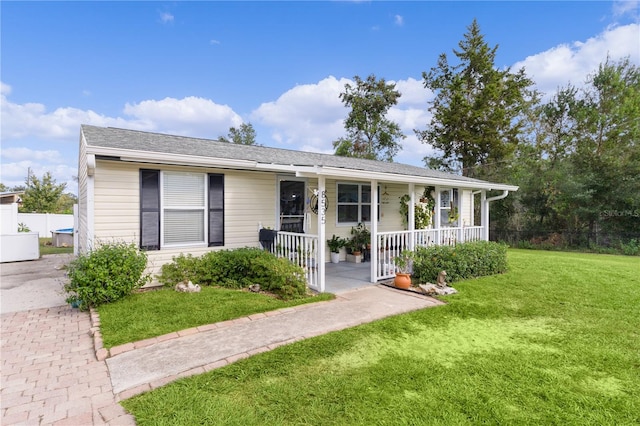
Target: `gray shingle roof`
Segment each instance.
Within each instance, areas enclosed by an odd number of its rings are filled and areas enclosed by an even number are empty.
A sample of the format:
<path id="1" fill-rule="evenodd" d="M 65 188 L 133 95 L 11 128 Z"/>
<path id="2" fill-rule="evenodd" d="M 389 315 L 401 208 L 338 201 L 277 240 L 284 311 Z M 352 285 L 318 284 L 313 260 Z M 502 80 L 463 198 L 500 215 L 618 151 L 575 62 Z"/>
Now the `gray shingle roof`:
<path id="1" fill-rule="evenodd" d="M 122 129 L 82 125 L 81 130 L 84 135 L 88 146 L 168 154 L 176 154 L 200 157 L 220 158 L 252 161 L 263 164 L 303 166 L 320 166 L 340 168 L 351 170 L 386 173 L 419 177 L 454 180 L 464 182 L 487 183 L 480 180 L 409 165 L 346 157 L 310 152 L 299 151 L 268 147 L 240 145 L 213 140 Z"/>

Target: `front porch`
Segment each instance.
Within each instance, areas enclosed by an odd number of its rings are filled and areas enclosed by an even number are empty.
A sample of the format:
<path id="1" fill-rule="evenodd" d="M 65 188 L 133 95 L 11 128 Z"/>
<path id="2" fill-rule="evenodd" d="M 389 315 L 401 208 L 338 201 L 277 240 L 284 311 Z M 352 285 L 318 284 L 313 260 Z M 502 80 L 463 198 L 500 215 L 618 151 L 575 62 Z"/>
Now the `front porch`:
<path id="1" fill-rule="evenodd" d="M 397 269 L 395 259 L 402 251 L 435 245 L 453 245 L 471 241 L 488 240 L 489 218 L 489 203 L 506 197 L 511 187 L 461 177 L 437 176 L 409 176 L 403 173 L 366 172 L 366 178 L 362 172 L 329 167 L 296 168 L 295 176 L 279 176 L 277 218 L 273 231 L 260 228 L 261 235 L 273 233 L 268 242 L 260 238 L 261 245 L 278 256 L 286 258 L 303 268 L 308 287 L 320 292 L 329 291 L 331 283 L 337 289 L 353 287 L 395 277 Z M 356 276 L 352 265 L 347 274 L 341 267 L 328 263 L 329 253 L 326 240 L 332 234 L 344 238 L 351 236 L 351 243 L 363 249 L 367 247 L 370 261 L 357 267 L 359 272 Z M 487 191 L 495 189 L 502 190 L 502 195 L 487 198 Z M 366 225 L 365 238 L 358 238 L 357 226 Z M 295 229 L 290 226 L 297 223 Z"/>
<path id="2" fill-rule="evenodd" d="M 357 288 L 383 280 L 393 278 L 396 272 L 395 258 L 404 250 L 413 250 L 420 246 L 427 247 L 433 245 L 454 245 L 465 242 L 482 240 L 484 235 L 482 226 L 457 227 L 376 233 L 371 242 L 372 249 L 368 257 L 368 261 L 360 263 L 342 262 L 336 264 L 323 261 L 327 256 L 321 256 L 321 251 L 325 251 L 325 246 L 319 239 L 318 235 L 281 231 L 270 231 L 273 240 L 262 240 L 264 248 L 279 256 L 283 257 L 300 266 L 305 272 L 305 277 L 309 287 L 317 291 L 334 293 Z"/>
<path id="3" fill-rule="evenodd" d="M 371 282 L 370 273 L 370 262 L 357 263 L 347 262 L 341 262 L 339 263 L 327 263 L 325 270 L 325 291 L 334 294 L 376 284 Z"/>

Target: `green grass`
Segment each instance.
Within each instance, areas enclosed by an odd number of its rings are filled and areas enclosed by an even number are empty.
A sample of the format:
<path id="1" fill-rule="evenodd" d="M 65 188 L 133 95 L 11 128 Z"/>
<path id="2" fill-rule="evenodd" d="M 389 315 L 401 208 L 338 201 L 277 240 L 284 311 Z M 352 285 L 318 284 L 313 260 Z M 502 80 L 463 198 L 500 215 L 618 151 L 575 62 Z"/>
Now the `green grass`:
<path id="1" fill-rule="evenodd" d="M 74 249 L 73 246 L 67 247 L 56 247 L 52 246 L 52 238 L 39 238 L 40 254 L 41 255 L 60 254 L 73 253 Z"/>
<path id="2" fill-rule="evenodd" d="M 192 327 L 233 319 L 249 315 L 307 303 L 333 299 L 332 294 L 321 294 L 304 298 L 284 301 L 268 295 L 213 287 L 202 287 L 201 293 L 181 293 L 169 288 L 159 290 L 133 294 L 117 302 L 98 306 L 101 322 L 101 330 L 105 348 L 158 336 Z"/>
<path id="3" fill-rule="evenodd" d="M 135 417 L 138 425 L 190 425 L 194 424 L 269 425 L 455 425 L 459 424 L 572 425 L 627 425 L 640 424 L 640 259 L 634 257 L 517 250 L 509 250 L 509 273 L 456 283 L 459 294 L 446 297 L 447 305 L 406 314 L 284 346 L 199 376 L 186 378 L 122 403 Z"/>

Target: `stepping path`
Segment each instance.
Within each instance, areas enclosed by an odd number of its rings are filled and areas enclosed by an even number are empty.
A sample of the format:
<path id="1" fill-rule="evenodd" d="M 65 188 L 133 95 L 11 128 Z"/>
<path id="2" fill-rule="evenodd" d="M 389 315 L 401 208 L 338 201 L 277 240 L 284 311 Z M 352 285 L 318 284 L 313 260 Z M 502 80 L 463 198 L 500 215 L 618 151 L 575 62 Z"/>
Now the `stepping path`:
<path id="1" fill-rule="evenodd" d="M 156 341 L 149 345 L 134 349 L 135 345 L 130 344 L 126 347 L 112 348 L 111 352 L 119 352 L 123 349 L 131 349 L 106 359 L 115 393 L 122 399 L 156 388 L 182 377 L 203 373 L 257 353 L 267 351 L 279 346 L 326 333 L 351 327 L 393 315 L 442 304 L 438 300 L 414 293 L 401 291 L 382 286 L 369 286 L 361 289 L 338 294 L 336 300 L 310 304 L 263 314 L 259 314 L 219 324 L 191 329 L 168 336 L 168 340 Z"/>
<path id="2" fill-rule="evenodd" d="M 113 392 L 106 363 L 97 360 L 90 331 L 90 319 L 88 314 L 66 306 L 1 314 L 1 377 L 0 400 L 1 413 L 0 424 L 5 425 L 135 425 L 134 419 L 119 405 Z"/>

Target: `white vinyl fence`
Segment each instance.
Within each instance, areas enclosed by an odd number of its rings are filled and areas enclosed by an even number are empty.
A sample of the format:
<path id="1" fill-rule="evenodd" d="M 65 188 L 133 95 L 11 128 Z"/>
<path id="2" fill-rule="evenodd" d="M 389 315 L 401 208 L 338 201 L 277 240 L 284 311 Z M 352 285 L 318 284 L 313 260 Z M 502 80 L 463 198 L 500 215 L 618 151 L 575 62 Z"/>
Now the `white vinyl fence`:
<path id="1" fill-rule="evenodd" d="M 61 214 L 39 213 L 18 213 L 17 218 L 18 224 L 23 224 L 33 232 L 38 232 L 40 238 L 51 238 L 52 236 L 51 232 L 60 229 L 74 228 L 74 219 L 73 214 Z"/>

